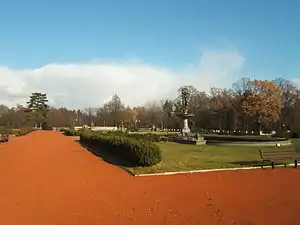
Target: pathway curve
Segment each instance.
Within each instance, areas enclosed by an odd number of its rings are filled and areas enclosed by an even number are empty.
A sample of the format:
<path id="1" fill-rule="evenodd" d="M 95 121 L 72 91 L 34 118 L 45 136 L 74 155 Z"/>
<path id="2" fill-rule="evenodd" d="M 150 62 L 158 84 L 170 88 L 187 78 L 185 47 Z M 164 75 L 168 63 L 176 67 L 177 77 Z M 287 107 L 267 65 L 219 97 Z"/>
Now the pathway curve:
<path id="1" fill-rule="evenodd" d="M 122 224 L 126 225 L 135 224 L 139 225 L 156 224 L 168 225 L 173 224 L 205 225 L 216 224 L 300 224 L 299 204 L 300 200 L 300 169 L 288 169 L 218 172 L 183 175 L 152 177 L 133 177 L 122 170 L 103 161 L 84 149 L 72 139 L 53 131 L 36 131 L 26 136 L 13 138 L 8 143 L 0 144 L 0 225 L 85 225 Z"/>

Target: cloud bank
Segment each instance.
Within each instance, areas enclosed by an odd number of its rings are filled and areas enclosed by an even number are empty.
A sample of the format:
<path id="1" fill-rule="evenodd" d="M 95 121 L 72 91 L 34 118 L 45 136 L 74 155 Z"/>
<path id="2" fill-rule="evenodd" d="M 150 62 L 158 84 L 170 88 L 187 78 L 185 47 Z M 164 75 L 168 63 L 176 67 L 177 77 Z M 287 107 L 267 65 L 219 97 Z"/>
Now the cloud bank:
<path id="1" fill-rule="evenodd" d="M 176 90 L 183 85 L 192 85 L 202 91 L 208 91 L 212 86 L 221 87 L 228 87 L 234 82 L 242 76 L 241 72 L 245 63 L 245 60 L 241 53 L 235 50 L 206 50 L 202 52 L 199 60 L 191 67 L 184 68 L 179 71 L 164 68 L 149 64 L 145 62 L 131 61 L 125 61 L 113 62 L 111 61 L 63 64 L 49 64 L 39 68 L 31 69 L 14 69 L 0 66 L 0 104 L 5 104 L 9 106 L 13 106 L 19 103 L 24 104 L 31 92 L 42 92 L 47 93 L 49 101 L 52 106 L 58 107 L 63 106 L 71 108 L 79 108 L 99 106 L 110 99 L 113 94 L 118 94 L 124 103 L 131 106 L 142 105 L 148 101 L 170 98 L 174 98 L 176 94 Z"/>

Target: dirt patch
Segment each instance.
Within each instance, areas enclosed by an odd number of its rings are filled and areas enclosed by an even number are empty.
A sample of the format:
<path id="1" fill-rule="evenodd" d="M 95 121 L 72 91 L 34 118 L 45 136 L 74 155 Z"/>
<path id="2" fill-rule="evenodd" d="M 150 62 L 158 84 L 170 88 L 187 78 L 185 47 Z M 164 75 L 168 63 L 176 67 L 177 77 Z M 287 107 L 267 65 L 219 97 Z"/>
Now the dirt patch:
<path id="1" fill-rule="evenodd" d="M 215 224 L 272 224 L 285 225 L 300 224 L 299 206 L 300 202 L 300 169 L 287 168 L 271 170 L 272 169 L 244 171 L 237 171 L 206 173 L 157 177 L 133 177 L 117 167 L 109 164 L 85 150 L 73 139 L 53 131 L 36 131 L 26 136 L 12 139 L 7 143 L 0 145 L 0 175 L 1 179 L 0 192 L 0 224 L 27 225 L 41 224 L 50 225 L 85 224 L 83 225 L 114 224 L 161 224 L 165 225 L 172 224 L 206 225 Z"/>

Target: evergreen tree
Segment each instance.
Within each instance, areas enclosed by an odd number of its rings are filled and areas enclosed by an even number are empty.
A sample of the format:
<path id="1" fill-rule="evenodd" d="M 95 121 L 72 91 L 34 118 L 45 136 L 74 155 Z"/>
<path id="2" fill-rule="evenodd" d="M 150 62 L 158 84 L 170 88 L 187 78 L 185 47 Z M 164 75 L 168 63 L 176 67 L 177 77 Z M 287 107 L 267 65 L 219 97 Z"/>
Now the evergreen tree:
<path id="1" fill-rule="evenodd" d="M 34 93 L 33 92 L 29 98 L 29 100 L 27 103 L 27 107 L 26 111 L 30 114 L 28 114 L 30 120 L 32 121 L 32 120 L 37 124 L 42 125 L 42 126 L 44 129 L 47 125 L 47 114 L 49 110 L 47 95 L 43 93 L 35 92 Z"/>

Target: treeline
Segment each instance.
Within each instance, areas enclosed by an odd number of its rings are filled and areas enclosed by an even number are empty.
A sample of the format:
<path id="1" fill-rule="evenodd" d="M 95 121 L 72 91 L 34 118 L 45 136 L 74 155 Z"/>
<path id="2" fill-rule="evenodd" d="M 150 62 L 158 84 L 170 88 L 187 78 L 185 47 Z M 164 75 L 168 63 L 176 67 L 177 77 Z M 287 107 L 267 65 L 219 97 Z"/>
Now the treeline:
<path id="1" fill-rule="evenodd" d="M 192 86 L 187 87 L 189 91 L 190 95 L 188 100 L 189 104 L 189 112 L 194 113 L 195 117 L 190 120 L 190 126 L 194 131 L 209 130 L 224 130 L 232 132 L 239 130 L 243 133 L 247 131 L 255 131 L 255 132 L 276 130 L 279 136 L 288 131 L 293 135 L 300 135 L 300 90 L 291 81 L 280 78 L 273 81 L 261 80 L 251 80 L 247 78 L 243 78 L 227 89 L 214 88 L 208 93 L 198 90 Z M 182 127 L 182 122 L 172 114 L 173 110 L 178 111 L 182 111 L 182 103 L 180 93 L 183 87 L 178 89 L 178 96 L 173 99 L 160 100 L 138 107 L 126 107 L 118 95 L 113 96 L 109 102 L 97 108 L 89 108 L 74 110 L 70 110 L 66 108 L 57 108 L 49 107 L 47 110 L 47 122 L 49 126 L 58 127 L 68 127 L 84 125 L 107 126 L 122 126 L 132 129 L 155 126 L 157 128 L 177 129 Z M 24 123 L 31 124 L 35 124 L 38 120 L 28 118 L 27 106 L 18 106 L 11 109 L 1 104 L 0 109 L 0 125 L 15 128 L 22 127 Z"/>

